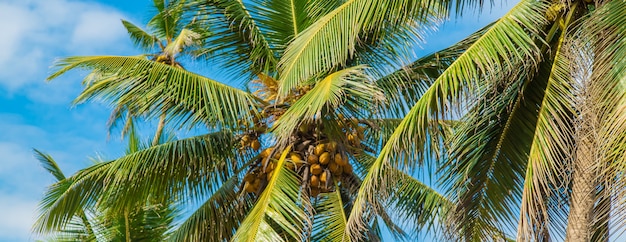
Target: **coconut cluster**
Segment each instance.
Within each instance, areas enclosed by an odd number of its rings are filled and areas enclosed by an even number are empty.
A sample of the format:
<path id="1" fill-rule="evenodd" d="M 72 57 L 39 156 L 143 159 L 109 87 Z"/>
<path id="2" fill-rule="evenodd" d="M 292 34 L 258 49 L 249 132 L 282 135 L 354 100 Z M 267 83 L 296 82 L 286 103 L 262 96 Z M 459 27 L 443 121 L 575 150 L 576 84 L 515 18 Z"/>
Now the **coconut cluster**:
<path id="1" fill-rule="evenodd" d="M 302 179 L 302 187 L 308 191 L 311 197 L 315 197 L 322 193 L 333 191 L 335 182 L 340 184 L 343 179 L 353 174 L 353 167 L 350 162 L 349 154 L 360 149 L 361 141 L 364 136 L 364 128 L 358 125 L 357 120 L 346 120 L 341 117 L 338 118 L 342 121 L 342 133 L 345 135 L 341 144 L 324 136 L 319 127 L 310 128 L 306 125 L 302 125 L 293 137 L 291 138 L 293 147 L 292 151 L 287 155 L 287 162 L 285 166 L 299 175 Z M 270 147 L 260 152 L 258 159 L 251 167 L 249 171 L 244 177 L 244 190 L 249 193 L 253 193 L 260 194 L 271 177 L 282 152 L 274 147 Z M 257 139 L 248 142 L 250 147 L 255 148 L 251 143 L 259 140 Z"/>

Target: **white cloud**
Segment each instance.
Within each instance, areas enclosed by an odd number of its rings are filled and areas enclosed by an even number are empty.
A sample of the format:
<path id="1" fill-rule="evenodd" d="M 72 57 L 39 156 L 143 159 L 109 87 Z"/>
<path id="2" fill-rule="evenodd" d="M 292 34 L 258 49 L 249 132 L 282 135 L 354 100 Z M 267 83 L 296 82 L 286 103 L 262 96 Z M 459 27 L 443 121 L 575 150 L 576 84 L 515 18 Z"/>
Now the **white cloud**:
<path id="1" fill-rule="evenodd" d="M 122 15 L 118 13 L 112 13 L 100 11 L 89 11 L 81 14 L 78 20 L 78 24 L 74 30 L 72 37 L 72 44 L 80 46 L 89 46 L 93 47 L 102 46 L 106 46 L 111 44 L 125 36 L 126 32 L 121 23 Z"/>
<path id="2" fill-rule="evenodd" d="M 0 45 L 3 49 L 0 53 L 0 64 L 3 68 L 0 74 L 0 89 L 5 89 L 12 93 L 30 86 L 41 87 L 48 70 L 54 59 L 60 56 L 95 54 L 111 48 L 115 50 L 127 50 L 130 45 L 120 21 L 124 16 L 120 11 L 94 2 L 84 2 L 68 0 L 30 0 L 14 1 L 0 0 L 0 24 L 0 32 L 4 34 L 0 41 Z"/>
<path id="3" fill-rule="evenodd" d="M 31 227 L 34 221 L 35 213 L 38 204 L 37 200 L 18 197 L 14 197 L 0 196 L 0 205 L 2 216 L 0 216 L 0 238 L 5 239 L 8 241 L 27 241 L 31 240 L 35 237 L 30 233 Z"/>

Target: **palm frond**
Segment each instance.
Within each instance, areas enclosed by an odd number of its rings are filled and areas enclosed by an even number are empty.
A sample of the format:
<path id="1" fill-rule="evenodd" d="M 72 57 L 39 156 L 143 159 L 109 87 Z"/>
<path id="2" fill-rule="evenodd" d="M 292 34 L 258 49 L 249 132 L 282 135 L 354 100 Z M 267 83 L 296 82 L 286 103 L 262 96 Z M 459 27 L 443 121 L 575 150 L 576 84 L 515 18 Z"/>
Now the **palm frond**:
<path id="1" fill-rule="evenodd" d="M 612 239 L 617 235 L 623 234 L 626 223 L 623 222 L 626 217 L 626 201 L 624 197 L 624 177 L 626 154 L 625 156 L 626 140 L 626 89 L 624 84 L 626 64 L 622 61 L 626 56 L 626 49 L 624 43 L 623 36 L 626 32 L 624 16 L 618 13 L 626 11 L 626 3 L 619 1 L 611 1 L 599 6 L 582 24 L 572 39 L 572 53 L 577 61 L 576 66 L 584 68 L 575 77 L 584 77 L 575 79 L 577 84 L 586 84 L 588 93 L 586 98 L 590 104 L 587 112 L 591 111 L 595 112 L 596 133 L 592 136 L 595 140 L 595 159 L 600 161 L 594 164 L 595 170 L 600 174 L 594 182 L 595 194 L 593 221 L 595 239 L 601 240 Z"/>
<path id="2" fill-rule="evenodd" d="M 153 50 L 158 41 L 156 37 L 148 33 L 144 30 L 125 20 L 122 20 L 122 23 L 126 29 L 130 37 L 134 44 L 144 50 L 149 51 Z"/>
<path id="3" fill-rule="evenodd" d="M 154 146 L 122 157 L 112 161 L 100 163 L 79 172 L 63 181 L 55 184 L 47 191 L 40 207 L 40 215 L 35 226 L 35 231 L 44 232 L 62 228 L 81 207 L 104 206 L 117 211 L 122 211 L 126 208 L 145 203 L 146 199 L 150 198 L 157 202 L 166 201 L 176 195 L 193 197 L 202 196 L 215 190 L 218 184 L 230 177 L 239 164 L 235 161 L 245 160 L 245 154 L 237 154 L 234 150 L 234 136 L 228 132 L 221 132 L 198 136 Z"/>
<path id="4" fill-rule="evenodd" d="M 312 241 L 326 241 L 330 242 L 332 241 L 349 242 L 350 238 L 345 233 L 345 227 L 347 220 L 348 213 L 345 209 L 344 201 L 342 199 L 340 187 L 335 183 L 335 191 L 321 194 L 319 200 L 317 200 L 314 206 L 316 213 L 314 220 L 315 221 L 313 230 L 314 234 L 311 238 Z"/>
<path id="5" fill-rule="evenodd" d="M 41 164 L 44 169 L 45 169 L 57 179 L 57 181 L 61 181 L 65 179 L 66 178 L 62 170 L 61 170 L 56 162 L 51 156 L 36 149 L 34 149 L 35 157 Z"/>
<path id="6" fill-rule="evenodd" d="M 300 193 L 300 181 L 296 173 L 285 167 L 286 158 L 292 148 L 290 146 L 282 152 L 271 178 L 253 208 L 239 227 L 232 240 L 235 241 L 303 241 L 303 236 L 304 226 L 311 224 L 310 220 L 299 205 Z"/>
<path id="7" fill-rule="evenodd" d="M 569 184 L 569 162 L 574 151 L 573 128 L 572 118 L 574 103 L 574 93 L 572 92 L 570 62 L 565 44 L 566 37 L 570 34 L 564 30 L 558 38 L 553 59 L 541 66 L 537 77 L 543 78 L 546 86 L 542 97 L 538 95 L 539 100 L 536 121 L 526 167 L 521 205 L 521 212 L 518 225 L 518 240 L 540 240 L 549 237 L 563 236 L 567 214 L 562 208 L 562 201 L 568 201 L 568 197 L 560 197 L 564 194 L 552 191 L 560 189 L 566 189 Z M 569 22 L 565 21 L 567 27 Z"/>
<path id="8" fill-rule="evenodd" d="M 281 84 L 280 94 L 285 95 L 301 83 L 306 81 L 318 73 L 327 71 L 332 68 L 345 64 L 347 60 L 353 56 L 361 39 L 359 39 L 361 33 L 368 33 L 366 37 L 375 39 L 382 34 L 396 27 L 414 24 L 428 19 L 431 13 L 439 14 L 445 12 L 445 8 L 438 8 L 434 1 L 395 1 L 351 0 L 346 2 L 314 23 L 297 37 L 287 48 L 279 63 L 279 68 Z"/>
<path id="9" fill-rule="evenodd" d="M 189 2 L 191 8 L 206 10 L 199 13 L 199 17 L 206 19 L 206 28 L 210 29 L 213 34 L 206 40 L 208 47 L 198 51 L 197 55 L 203 55 L 224 64 L 226 68 L 237 73 L 241 73 L 249 75 L 255 75 L 261 73 L 271 73 L 275 68 L 277 61 L 276 56 L 266 36 L 260 29 L 258 25 L 257 20 L 252 17 L 249 10 L 244 1 L 219 0 L 197 1 L 198 0 Z"/>
<path id="10" fill-rule="evenodd" d="M 213 193 L 209 198 L 174 231 L 170 239 L 174 241 L 221 241 L 230 240 L 239 225 L 245 217 L 245 214 L 252 208 L 253 204 L 249 199 L 239 196 L 241 191 L 238 189 L 240 182 L 237 176 L 233 176 L 222 184 L 220 188 Z"/>
<path id="11" fill-rule="evenodd" d="M 467 95 L 481 85 L 480 80 L 489 79 L 498 76 L 494 73 L 508 73 L 514 66 L 518 67 L 523 64 L 530 66 L 538 64 L 540 49 L 534 42 L 540 38 L 540 34 L 547 21 L 543 15 L 547 8 L 547 2 L 537 1 L 522 1 L 492 26 L 452 64 L 437 79 L 409 112 L 381 151 L 378 158 L 365 177 L 348 224 L 348 230 L 358 236 L 357 230 L 363 229 L 362 215 L 365 211 L 367 204 L 378 198 L 370 195 L 374 190 L 384 196 L 391 179 L 385 171 L 395 167 L 408 166 L 426 155 L 422 154 L 428 149 L 424 147 L 430 138 L 436 137 L 436 133 L 428 135 L 428 131 L 433 132 L 433 121 L 437 121 L 452 104 L 456 104 L 463 96 Z"/>
<path id="12" fill-rule="evenodd" d="M 363 74 L 363 66 L 358 66 L 335 72 L 327 76 L 316 84 L 313 88 L 294 103 L 276 122 L 273 127 L 273 131 L 280 140 L 284 141 L 301 125 L 305 123 L 309 124 L 315 122 L 319 122 L 323 119 L 327 112 L 339 109 L 361 109 L 369 106 L 362 103 L 350 103 L 350 99 L 365 101 L 367 103 L 373 103 L 382 98 L 382 95 L 375 85 L 367 80 L 367 76 Z"/>
<path id="13" fill-rule="evenodd" d="M 183 26 L 180 24 L 183 19 L 184 9 L 184 1 L 174 1 L 154 0 L 154 6 L 156 10 L 156 14 L 148 21 L 148 27 L 158 38 L 166 41 L 166 45 L 170 43 L 180 31 Z"/>
<path id="14" fill-rule="evenodd" d="M 390 196 L 385 208 L 391 212 L 393 221 L 405 230 L 410 232 L 409 236 L 415 238 L 419 235 L 428 231 L 434 234 L 442 227 L 446 226 L 448 217 L 456 206 L 451 200 L 431 187 L 423 183 L 417 179 L 399 170 L 395 169 L 390 172 L 397 173 L 393 175 L 398 177 L 397 182 Z"/>
<path id="15" fill-rule="evenodd" d="M 91 70 L 93 74 L 90 80 L 86 83 L 87 87 L 74 102 L 79 103 L 92 99 L 101 99 L 120 107 L 125 107 L 134 115 L 145 115 L 151 117 L 165 113 L 170 117 L 176 118 L 181 125 L 185 124 L 191 126 L 198 123 L 204 124 L 211 128 L 223 126 L 236 128 L 238 120 L 246 120 L 250 122 L 257 112 L 259 100 L 249 93 L 226 85 L 191 72 L 139 57 L 103 56 L 93 56 L 91 57 L 71 57 L 63 59 L 57 64 L 58 70 L 46 79 L 51 80 L 73 69 L 81 68 Z"/>
<path id="16" fill-rule="evenodd" d="M 311 20 L 308 15 L 307 10 L 310 3 L 306 1 L 278 0 L 256 0 L 257 4 L 253 12 L 258 14 L 254 15 L 258 21 L 259 27 L 263 29 L 266 37 L 272 44 L 272 47 L 276 53 L 281 53 L 290 41 L 292 40 L 307 27 L 311 24 Z"/>
<path id="17" fill-rule="evenodd" d="M 451 46 L 420 58 L 412 63 L 377 80 L 376 83 L 384 92 L 386 99 L 381 109 L 385 111 L 386 115 L 392 117 L 404 117 L 411 107 L 412 104 L 416 103 L 433 82 L 445 70 L 470 46 L 490 28 L 491 24 L 472 34 L 466 38 Z"/>

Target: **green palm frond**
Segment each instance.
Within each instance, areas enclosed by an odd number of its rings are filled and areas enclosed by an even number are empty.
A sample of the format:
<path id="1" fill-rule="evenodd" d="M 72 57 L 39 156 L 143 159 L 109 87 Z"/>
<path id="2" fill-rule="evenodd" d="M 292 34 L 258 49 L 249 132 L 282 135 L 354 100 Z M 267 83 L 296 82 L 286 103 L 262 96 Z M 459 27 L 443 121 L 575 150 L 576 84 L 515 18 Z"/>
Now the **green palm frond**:
<path id="1" fill-rule="evenodd" d="M 340 187 L 335 183 L 335 191 L 321 194 L 319 200 L 317 200 L 314 206 L 316 213 L 314 220 L 315 221 L 313 230 L 314 234 L 311 238 L 312 241 L 325 241 L 329 242 L 334 241 L 349 242 L 350 238 L 345 233 L 345 226 L 347 222 L 348 211 L 345 210 L 345 203 L 342 199 Z"/>
<path id="2" fill-rule="evenodd" d="M 241 181 L 236 176 L 234 176 L 223 183 L 219 189 L 214 192 L 211 196 L 172 233 L 170 240 L 175 241 L 221 241 L 230 240 L 239 225 L 245 217 L 245 214 L 252 208 L 253 204 L 250 199 L 240 196 L 240 192 L 238 188 Z"/>
<path id="3" fill-rule="evenodd" d="M 184 1 L 176 1 L 154 0 L 153 4 L 156 10 L 156 14 L 150 19 L 147 25 L 150 30 L 160 39 L 166 41 L 166 45 L 170 43 L 180 31 L 183 26 L 180 24 L 183 19 L 184 10 Z"/>
<path id="4" fill-rule="evenodd" d="M 206 49 L 199 50 L 197 54 L 209 56 L 213 59 L 225 64 L 228 69 L 239 74 L 255 75 L 261 73 L 271 73 L 275 68 L 277 61 L 276 56 L 267 38 L 260 29 L 256 19 L 251 16 L 250 11 L 244 2 L 240 0 L 204 0 L 200 1 L 196 0 L 189 3 L 191 8 L 205 9 L 198 15 L 202 18 L 206 19 L 207 27 L 211 30 L 212 34 L 206 41 L 208 45 Z"/>
<path id="5" fill-rule="evenodd" d="M 397 117 L 404 117 L 411 107 L 412 104 L 416 103 L 433 82 L 446 69 L 470 46 L 490 28 L 491 24 L 477 31 L 466 38 L 451 46 L 444 49 L 422 57 L 408 65 L 381 78 L 376 81 L 377 86 L 383 90 L 387 102 L 382 103 L 384 107 L 380 108 L 385 111 L 388 116 Z"/>
<path id="6" fill-rule="evenodd" d="M 318 73 L 327 71 L 334 67 L 344 65 L 349 58 L 354 55 L 362 33 L 367 33 L 367 37 L 376 39 L 381 35 L 396 27 L 414 23 L 429 19 L 431 13 L 439 14 L 446 11 L 442 8 L 436 9 L 430 9 L 430 7 L 437 8 L 437 5 L 429 1 L 395 1 L 351 0 L 346 2 L 314 23 L 301 33 L 287 48 L 279 63 L 278 69 L 280 73 L 281 87 L 279 93 L 284 96 L 291 90 Z"/>
<path id="7" fill-rule="evenodd" d="M 351 100 L 369 103 L 372 104 L 382 99 L 382 94 L 373 83 L 369 82 L 363 72 L 364 66 L 357 66 L 332 73 L 316 84 L 313 88 L 294 103 L 276 122 L 273 128 L 273 133 L 284 142 L 301 124 L 308 123 L 320 122 L 328 112 L 338 109 L 354 109 L 358 110 L 368 105 L 361 103 L 350 103 Z"/>
<path id="8" fill-rule="evenodd" d="M 393 167 L 406 166 L 422 157 L 428 140 L 437 136 L 428 134 L 429 130 L 433 133 L 432 121 L 439 120 L 450 104 L 454 104 L 482 84 L 478 81 L 499 76 L 495 74 L 510 71 L 514 63 L 525 64 L 531 66 L 538 63 L 540 49 L 535 43 L 546 21 L 542 13 L 546 11 L 548 3 L 539 1 L 522 1 L 498 21 L 473 44 L 447 69 L 443 72 L 414 106 L 407 115 L 381 151 L 378 158 L 365 177 L 348 224 L 348 230 L 357 231 L 363 227 L 361 217 L 366 208 L 365 204 L 377 198 L 367 195 L 375 191 L 384 194 L 383 189 L 390 184 L 390 178 L 385 171 Z"/>
<path id="9" fill-rule="evenodd" d="M 255 16 L 260 26 L 265 30 L 264 35 L 272 43 L 272 47 L 276 53 L 281 53 L 290 41 L 294 38 L 310 25 L 311 21 L 308 15 L 307 10 L 310 3 L 307 1 L 283 0 L 258 0 L 258 5 L 254 12 L 259 16 Z"/>
<path id="10" fill-rule="evenodd" d="M 80 179 L 74 179 L 79 175 L 74 175 L 58 182 L 50 186 L 47 190 L 39 205 L 39 216 L 33 227 L 33 231 L 39 234 L 43 234 L 62 230 L 73 219 L 74 215 L 82 209 L 84 204 L 93 204 L 94 200 L 88 198 L 97 196 L 101 182 L 95 183 L 89 181 L 88 187 L 98 189 L 98 190 L 85 190 L 75 189 L 75 183 L 80 181 Z M 82 176 L 93 176 L 107 168 L 103 164 L 97 164 L 81 171 Z M 75 193 L 73 199 L 64 200 L 68 193 Z"/>
<path id="11" fill-rule="evenodd" d="M 61 170 L 56 162 L 50 155 L 40 151 L 36 149 L 34 149 L 35 157 L 41 164 L 44 169 L 45 169 L 57 179 L 57 181 L 61 181 L 65 179 L 66 178 L 62 170 Z"/>
<path id="12" fill-rule="evenodd" d="M 447 225 L 449 216 L 456 206 L 450 199 L 417 179 L 399 170 L 395 169 L 391 171 L 398 177 L 395 187 L 390 195 L 388 203 L 385 206 L 393 216 L 393 221 L 397 221 L 398 225 L 406 229 L 404 230 L 410 232 L 409 236 L 415 238 L 421 233 L 426 231 L 437 232 L 438 229 Z"/>
<path id="13" fill-rule="evenodd" d="M 181 124 L 193 125 L 199 123 L 212 127 L 224 126 L 229 127 L 236 127 L 238 120 L 246 120 L 251 121 L 257 110 L 260 101 L 251 94 L 188 71 L 138 57 L 104 56 L 93 56 L 91 57 L 71 57 L 63 59 L 57 64 L 58 70 L 46 79 L 51 80 L 73 69 L 81 68 L 91 70 L 93 80 L 89 81 L 85 90 L 74 102 L 78 103 L 99 98 L 130 111 L 132 115 L 146 115 L 150 117 L 167 113 L 169 117 L 176 117 Z"/>
<path id="14" fill-rule="evenodd" d="M 515 229 L 520 203 L 525 170 L 535 125 L 537 121 L 536 115 L 537 109 L 541 102 L 546 85 L 546 76 L 538 75 L 534 80 L 524 72 L 505 77 L 496 87 L 487 87 L 480 96 L 484 97 L 464 116 L 451 139 L 451 154 L 444 166 L 440 180 L 449 188 L 449 194 L 458 198 L 459 204 L 453 217 L 454 229 L 467 241 L 482 241 L 504 236 L 501 231 L 511 231 Z"/>
<path id="15" fill-rule="evenodd" d="M 567 170 L 567 164 L 574 149 L 572 117 L 574 104 L 574 96 L 572 92 L 570 63 L 564 41 L 568 35 L 568 31 L 563 31 L 558 38 L 553 58 L 549 59 L 551 63 L 542 63 L 537 76 L 543 78 L 546 86 L 543 96 L 535 97 L 541 100 L 535 112 L 537 116 L 527 162 L 521 205 L 521 213 L 518 226 L 518 240 L 537 239 L 548 236 L 564 235 L 566 216 L 564 211 L 559 211 L 559 200 L 567 201 L 567 198 L 561 198 L 559 193 L 555 193 L 553 189 L 566 189 L 569 184 L 569 175 L 565 174 Z M 537 195 L 546 199 L 536 199 Z"/>
<path id="16" fill-rule="evenodd" d="M 35 226 L 35 231 L 44 232 L 62 228 L 80 208 L 95 206 L 105 206 L 115 211 L 123 211 L 125 208 L 144 203 L 148 197 L 157 201 L 165 201 L 177 195 L 190 197 L 201 196 L 216 190 L 216 186 L 230 177 L 238 165 L 237 160 L 245 160 L 246 154 L 236 154 L 233 146 L 235 142 L 233 135 L 229 131 L 192 137 L 154 146 L 122 157 L 112 161 L 100 163 L 80 171 L 74 175 L 50 187 L 45 196 L 40 207 L 40 215 Z M 165 174 L 168 179 L 163 179 Z"/>
<path id="17" fill-rule="evenodd" d="M 95 239 L 95 234 L 92 226 L 84 209 L 79 209 L 72 218 L 67 226 L 66 226 L 54 236 L 54 241 L 82 241 Z M 64 189 L 68 189 L 69 187 L 65 176 L 55 160 L 51 156 L 36 149 L 34 149 L 35 156 L 46 170 L 55 177 L 60 185 L 61 191 L 50 194 L 45 198 L 49 200 L 54 200 L 58 199 L 58 195 L 62 194 Z"/>
<path id="18" fill-rule="evenodd" d="M 285 167 L 286 158 L 292 148 L 289 147 L 283 151 L 281 156 L 277 162 L 271 178 L 253 208 L 239 227 L 234 236 L 232 241 L 303 241 L 304 226 L 310 226 L 311 222 L 300 205 L 300 180 L 296 173 Z"/>
<path id="19" fill-rule="evenodd" d="M 122 20 L 122 23 L 126 29 L 130 37 L 134 44 L 144 50 L 149 51 L 153 50 L 158 43 L 158 39 L 154 36 L 148 33 L 144 30 L 125 20 Z"/>

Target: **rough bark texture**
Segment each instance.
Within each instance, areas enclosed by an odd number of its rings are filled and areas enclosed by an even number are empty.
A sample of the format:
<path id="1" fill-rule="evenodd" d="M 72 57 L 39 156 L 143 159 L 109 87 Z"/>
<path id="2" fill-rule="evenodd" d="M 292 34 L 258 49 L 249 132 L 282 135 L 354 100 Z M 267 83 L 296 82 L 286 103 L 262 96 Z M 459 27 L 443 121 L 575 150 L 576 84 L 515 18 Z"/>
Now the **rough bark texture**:
<path id="1" fill-rule="evenodd" d="M 577 147 L 573 166 L 572 183 L 572 189 L 566 234 L 566 242 L 586 242 L 590 241 L 593 234 L 594 216 L 594 205 L 596 201 L 596 189 L 599 184 L 598 177 L 597 168 L 601 161 L 598 146 L 597 133 L 599 129 L 599 124 L 597 106 L 591 91 L 587 87 L 582 90 L 589 90 L 585 93 L 582 93 L 579 105 L 580 109 L 579 121 L 576 125 L 576 135 Z"/>

